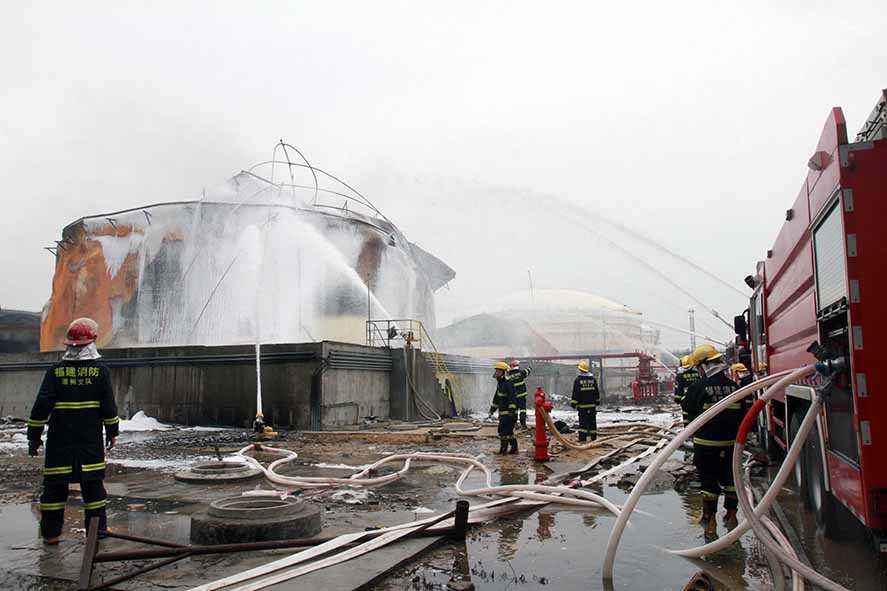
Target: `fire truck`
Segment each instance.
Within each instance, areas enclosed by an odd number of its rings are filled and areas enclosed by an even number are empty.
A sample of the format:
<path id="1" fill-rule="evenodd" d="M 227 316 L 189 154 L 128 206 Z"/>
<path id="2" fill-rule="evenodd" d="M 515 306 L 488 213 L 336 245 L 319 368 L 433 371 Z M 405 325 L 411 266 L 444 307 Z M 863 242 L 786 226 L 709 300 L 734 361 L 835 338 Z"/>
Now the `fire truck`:
<path id="1" fill-rule="evenodd" d="M 850 142 L 842 109 L 832 108 L 807 166 L 806 176 L 771 249 L 745 282 L 754 290 L 748 310 L 735 319 L 739 356 L 759 377 L 827 359 L 840 361 L 836 385 L 830 388 L 822 412 L 794 468 L 794 479 L 802 499 L 828 537 L 846 529 L 847 521 L 856 521 L 867 529 L 880 552 L 887 552 L 887 352 L 882 340 L 887 333 L 887 151 L 887 89 L 859 132 Z M 792 442 L 818 383 L 815 378 L 791 385 L 761 413 L 758 428 L 759 441 L 775 459 L 782 455 Z"/>

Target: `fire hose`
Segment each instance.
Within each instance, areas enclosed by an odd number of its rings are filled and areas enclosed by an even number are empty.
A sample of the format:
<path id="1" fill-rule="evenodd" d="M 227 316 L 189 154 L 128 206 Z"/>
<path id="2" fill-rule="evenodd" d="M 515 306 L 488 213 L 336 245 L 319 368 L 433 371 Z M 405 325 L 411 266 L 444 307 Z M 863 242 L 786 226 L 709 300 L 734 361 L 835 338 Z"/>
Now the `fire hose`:
<path id="1" fill-rule="evenodd" d="M 717 403 L 687 425 L 654 459 L 644 472 L 623 506 L 623 510 L 614 524 L 610 535 L 604 561 L 603 576 L 604 580 L 612 580 L 616 552 L 628 518 L 638 503 L 640 498 L 663 464 L 710 419 L 719 414 L 731 404 L 738 402 L 754 391 L 778 382 L 777 385 L 781 387 L 810 372 L 812 368 L 806 367 L 792 372 L 788 370 L 771 375 L 739 389 Z M 716 551 L 711 544 L 706 554 Z M 734 531 L 744 526 L 743 521 Z M 771 387 L 767 392 L 776 392 Z"/>
<path id="2" fill-rule="evenodd" d="M 616 439 L 624 438 L 632 433 L 612 435 L 598 439 L 589 443 L 581 444 L 572 441 L 561 434 L 557 428 L 553 419 L 547 411 L 542 407 L 537 406 L 535 411 L 540 413 L 546 424 L 558 441 L 567 448 L 580 451 L 590 450 L 601 446 Z"/>
<path id="3" fill-rule="evenodd" d="M 808 411 L 779 471 L 759 504 L 753 509 L 743 484 L 741 461 L 747 434 L 756 416 L 769 400 L 789 384 L 810 374 L 817 368 L 813 364 L 793 370 L 786 370 L 769 376 L 737 390 L 717 403 L 694 420 L 664 449 L 660 452 L 644 473 L 627 500 L 611 531 L 604 563 L 603 576 L 604 580 L 612 580 L 615 556 L 626 522 L 641 496 L 660 467 L 674 452 L 702 426 L 733 403 L 739 401 L 753 391 L 767 386 L 766 391 L 754 404 L 744 418 L 740 431 L 742 438 L 734 448 L 733 464 L 734 478 L 740 505 L 746 518 L 733 530 L 715 542 L 694 549 L 670 552 L 686 556 L 700 556 L 713 553 L 731 544 L 751 527 L 762 542 L 776 557 L 793 570 L 823 588 L 833 591 L 847 591 L 844 587 L 826 578 L 802 563 L 780 546 L 769 533 L 760 516 L 766 514 L 781 489 L 801 451 L 821 406 L 821 393 Z"/>
<path id="4" fill-rule="evenodd" d="M 413 461 L 423 461 L 468 464 L 455 485 L 459 495 L 470 496 L 507 494 L 513 498 L 525 499 L 524 503 L 556 503 L 583 506 L 602 506 L 617 516 L 608 544 L 604 567 L 604 579 L 611 579 L 616 548 L 625 526 L 641 495 L 661 465 L 705 423 L 725 409 L 727 405 L 746 397 L 751 391 L 770 386 L 746 417 L 745 423 L 751 425 L 756 415 L 766 402 L 789 383 L 811 373 L 815 367 L 809 366 L 797 370 L 777 373 L 738 390 L 715 405 L 692 422 L 663 450 L 659 453 L 633 490 L 623 509 L 593 493 L 560 486 L 530 485 L 492 486 L 490 470 L 473 457 L 457 454 L 415 453 L 390 455 L 348 478 L 296 477 L 277 474 L 276 469 L 295 460 L 296 452 L 257 445 L 247 446 L 238 452 L 238 459 L 259 468 L 272 483 L 289 488 L 325 489 L 342 486 L 370 486 L 394 482 L 408 472 Z M 755 513 L 766 513 L 784 482 L 813 424 L 820 405 L 820 400 L 806 417 L 779 473 L 757 508 L 753 510 L 742 485 L 738 486 L 740 503 L 748 519 L 719 541 L 695 549 L 671 552 L 680 554 L 703 555 L 712 553 L 736 539 L 750 527 L 758 534 L 765 546 L 795 573 L 799 573 L 828 590 L 847 591 L 798 561 L 787 542 L 772 522 L 758 518 Z M 485 475 L 486 487 L 466 491 L 462 485 L 474 469 L 480 469 Z M 252 450 L 281 456 L 266 468 L 246 453 Z M 402 461 L 404 465 L 396 472 L 382 476 L 372 476 L 372 472 L 385 464 Z M 734 466 L 740 465 L 744 440 L 734 455 Z M 559 435 L 547 413 L 543 412 L 543 418 L 555 434 Z M 625 435 L 615 435 L 593 443 L 598 445 Z M 664 440 L 647 451 L 651 453 L 664 444 Z M 796 577 L 794 585 L 796 591 L 803 587 Z M 768 533 L 767 528 L 773 530 L 776 540 Z M 737 483 L 743 483 L 740 473 Z M 587 444 L 580 449 L 591 449 Z M 557 437 L 563 442 L 567 438 Z"/>
<path id="5" fill-rule="evenodd" d="M 762 519 L 752 507 L 744 486 L 744 477 L 742 467 L 742 454 L 744 450 L 749 430 L 757 415 L 765 404 L 769 391 L 752 406 L 746 415 L 740 428 L 734 448 L 732 463 L 734 479 L 741 486 L 737 486 L 737 496 L 743 512 L 759 540 L 785 564 L 795 572 L 800 574 L 813 583 L 829 591 L 848 591 L 845 587 L 827 578 L 801 562 L 796 557 L 786 552 L 771 534 Z M 800 453 L 821 409 L 823 393 L 817 388 L 817 393 L 803 420 L 783 465 L 792 466 Z M 781 483 L 775 479 L 770 488 L 781 489 L 784 479 Z M 806 373 L 812 368 L 808 365 Z"/>
<path id="6" fill-rule="evenodd" d="M 297 459 L 298 455 L 294 452 L 253 443 L 241 449 L 236 455 L 237 459 L 262 471 L 267 479 L 274 484 L 287 488 L 312 489 L 326 489 L 345 486 L 352 487 L 373 486 L 390 483 L 403 477 L 409 470 L 413 462 L 431 462 L 467 465 L 455 484 L 456 492 L 462 496 L 505 495 L 536 501 L 590 507 L 602 506 L 615 515 L 619 515 L 620 509 L 610 501 L 592 492 L 560 486 L 532 485 L 492 485 L 492 472 L 476 458 L 466 455 L 417 452 L 405 454 L 396 454 L 385 457 L 348 478 L 286 476 L 275 471 L 280 467 Z M 463 488 L 464 482 L 476 468 L 484 474 L 486 486 L 478 489 L 467 490 Z M 280 457 L 266 468 L 256 459 L 246 454 L 251 451 L 258 451 Z M 394 462 L 403 462 L 402 467 L 395 472 L 381 476 L 371 476 L 372 472 L 385 465 Z"/>
<path id="7" fill-rule="evenodd" d="M 365 486 L 383 484 L 399 479 L 408 471 L 413 461 L 427 461 L 467 465 L 456 483 L 456 491 L 462 496 L 507 495 L 506 498 L 471 507 L 470 522 L 478 523 L 514 510 L 516 505 L 523 508 L 555 503 L 582 506 L 601 506 L 618 516 L 620 508 L 606 499 L 589 491 L 578 490 L 565 486 L 527 485 L 510 485 L 492 486 L 490 470 L 475 458 L 468 455 L 423 453 L 397 454 L 386 457 L 348 478 L 292 477 L 278 474 L 275 469 L 296 459 L 298 454 L 291 451 L 255 444 L 241 449 L 236 456 L 238 460 L 259 468 L 272 483 L 288 488 L 326 489 L 342 486 Z M 256 568 L 196 587 L 190 591 L 211 591 L 236 585 L 235 591 L 256 591 L 324 567 L 339 563 L 368 552 L 394 541 L 420 527 L 428 527 L 435 518 L 383 528 L 384 534 L 378 538 L 312 563 L 283 572 L 279 572 L 344 547 L 356 540 L 360 533 L 341 536 L 318 547 L 295 554 Z M 486 487 L 466 491 L 462 485 L 475 468 L 484 472 Z M 404 462 L 400 470 L 384 476 L 371 476 L 372 472 L 382 465 L 400 461 Z M 280 456 L 266 468 L 249 454 L 250 450 Z M 280 494 L 272 491 L 256 491 L 252 494 Z M 430 527 L 441 527 L 447 524 L 434 522 Z M 512 507 L 501 506 L 512 502 Z"/>

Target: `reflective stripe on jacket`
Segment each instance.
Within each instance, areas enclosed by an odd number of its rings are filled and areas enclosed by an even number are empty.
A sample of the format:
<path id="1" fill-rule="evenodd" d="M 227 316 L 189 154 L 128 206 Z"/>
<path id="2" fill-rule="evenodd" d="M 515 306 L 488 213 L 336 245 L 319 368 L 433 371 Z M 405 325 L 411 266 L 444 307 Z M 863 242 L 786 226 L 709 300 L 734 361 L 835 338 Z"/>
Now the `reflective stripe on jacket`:
<path id="1" fill-rule="evenodd" d="M 105 469 L 104 436 L 115 437 L 119 434 L 119 420 L 109 370 L 95 360 L 61 361 L 46 372 L 28 421 L 27 435 L 29 440 L 40 440 L 45 426 L 47 430 L 44 478 L 51 480 L 78 480 L 103 478 Z"/>

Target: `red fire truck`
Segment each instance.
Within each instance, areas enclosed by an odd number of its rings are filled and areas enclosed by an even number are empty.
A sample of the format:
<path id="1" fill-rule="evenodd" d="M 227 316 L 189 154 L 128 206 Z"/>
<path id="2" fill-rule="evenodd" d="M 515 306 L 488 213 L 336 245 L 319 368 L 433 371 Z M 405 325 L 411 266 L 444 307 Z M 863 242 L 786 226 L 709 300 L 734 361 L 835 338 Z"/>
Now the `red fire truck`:
<path id="1" fill-rule="evenodd" d="M 842 109 L 832 108 L 809 162 L 807 174 L 770 251 L 745 282 L 755 290 L 745 315 L 737 318 L 738 348 L 759 376 L 816 362 L 817 358 L 843 359 L 845 369 L 828 396 L 821 416 L 794 470 L 796 482 L 807 506 L 829 536 L 851 515 L 871 532 L 880 552 L 887 552 L 887 351 L 882 340 L 887 334 L 887 153 L 887 89 L 853 142 L 849 141 Z M 758 431 L 762 443 L 775 458 L 790 445 L 810 401 L 816 382 L 812 380 L 790 386 L 762 412 Z"/>

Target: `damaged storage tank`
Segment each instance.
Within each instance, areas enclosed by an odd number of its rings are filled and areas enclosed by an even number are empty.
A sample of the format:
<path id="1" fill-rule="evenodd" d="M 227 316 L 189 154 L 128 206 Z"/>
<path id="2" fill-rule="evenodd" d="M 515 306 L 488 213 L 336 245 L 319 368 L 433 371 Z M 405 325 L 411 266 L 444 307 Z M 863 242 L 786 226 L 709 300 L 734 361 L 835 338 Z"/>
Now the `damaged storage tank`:
<path id="1" fill-rule="evenodd" d="M 298 342 L 331 340 L 363 344 L 366 340 L 366 318 L 419 319 L 430 331 L 435 325 L 434 292 L 456 275 L 452 268 L 407 240 L 399 229 L 358 192 L 331 175 L 308 165 L 287 160 L 265 162 L 238 174 L 198 200 L 163 203 L 117 212 L 84 217 L 65 227 L 58 250 L 51 298 L 44 310 L 40 342 L 42 351 L 61 349 L 67 324 L 76 317 L 90 316 L 101 324 L 99 346 L 210 345 L 262 342 Z M 291 153 L 295 148 L 279 143 L 281 153 Z M 274 177 L 284 171 L 286 183 Z"/>

